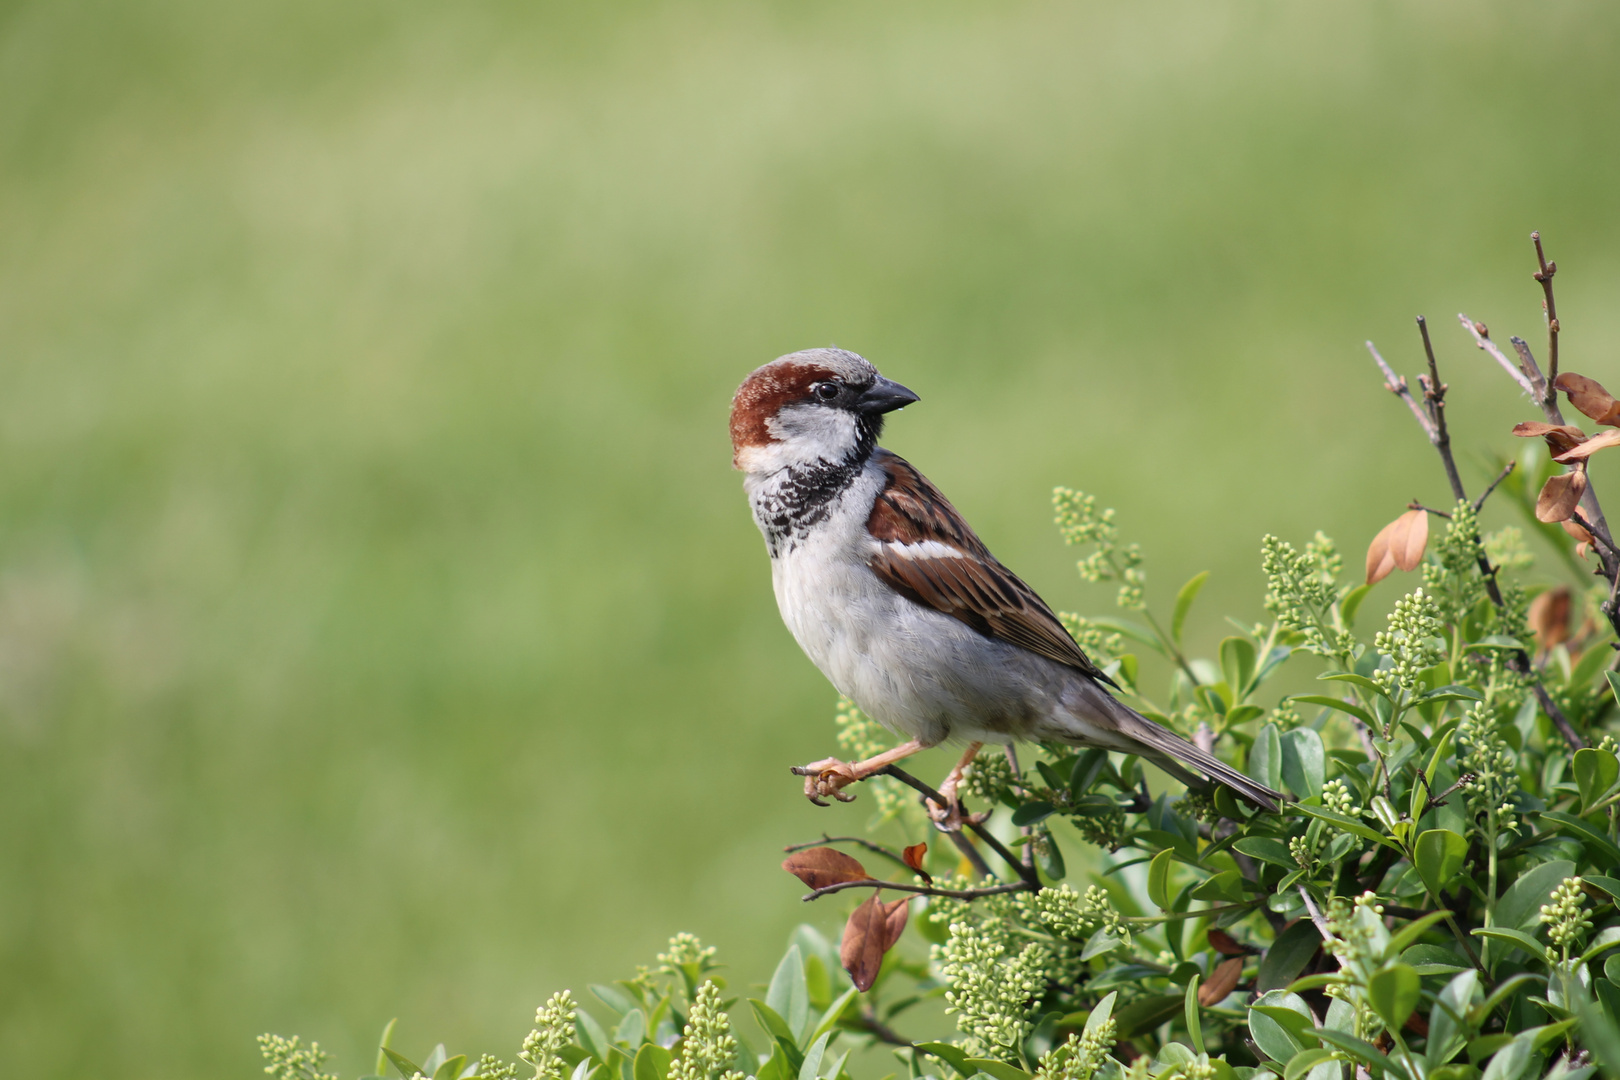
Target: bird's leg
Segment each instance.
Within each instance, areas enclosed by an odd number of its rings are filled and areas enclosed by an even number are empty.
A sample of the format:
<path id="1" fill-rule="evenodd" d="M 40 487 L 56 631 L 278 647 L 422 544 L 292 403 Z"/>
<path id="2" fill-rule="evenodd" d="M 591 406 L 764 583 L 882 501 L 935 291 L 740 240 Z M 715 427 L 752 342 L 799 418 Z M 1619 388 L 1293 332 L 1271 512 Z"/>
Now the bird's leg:
<path id="1" fill-rule="evenodd" d="M 941 784 L 939 792 L 946 801 L 946 805 L 942 807 L 931 799 L 926 800 L 930 816 L 940 831 L 950 832 L 959 831 L 965 821 L 956 792 L 967 767 L 974 759 L 982 747 L 982 742 L 969 743 L 968 748 Z"/>
<path id="2" fill-rule="evenodd" d="M 829 758 L 791 769 L 792 773 L 805 777 L 805 795 L 812 803 L 823 806 L 828 805 L 824 800 L 827 795 L 844 802 L 854 801 L 854 796 L 846 794 L 841 790 L 850 784 L 867 778 L 890 764 L 929 748 L 929 744 L 914 739 L 863 761 L 848 763 L 836 758 Z"/>

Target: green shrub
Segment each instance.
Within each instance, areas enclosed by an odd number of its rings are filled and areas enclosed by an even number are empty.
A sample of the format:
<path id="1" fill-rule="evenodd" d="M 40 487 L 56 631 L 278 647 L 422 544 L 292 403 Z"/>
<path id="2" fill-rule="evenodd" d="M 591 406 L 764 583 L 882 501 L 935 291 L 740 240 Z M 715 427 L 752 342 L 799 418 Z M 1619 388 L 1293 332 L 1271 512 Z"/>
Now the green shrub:
<path id="1" fill-rule="evenodd" d="M 1123 616 L 1063 619 L 1134 706 L 1293 797 L 1281 815 L 1254 811 L 1224 790 L 1155 793 L 1136 757 L 1052 746 L 976 762 L 962 790 L 995 815 L 929 848 L 915 840 L 933 832 L 914 792 L 928 787 L 898 769 L 870 780 L 868 837 L 793 848 L 786 864 L 820 897 L 861 894 L 839 947 L 801 926 L 763 994 L 730 999 L 709 947 L 679 934 L 654 968 L 592 991 L 591 1010 L 562 991 L 543 1007 L 515 1065 L 435 1052 L 418 1065 L 383 1044 L 377 1074 L 553 1080 L 846 1080 L 852 1047 L 887 1042 L 910 1078 L 1018 1080 L 1339 1080 L 1351 1076 L 1406 1080 L 1582 1080 L 1599 1069 L 1620 1078 L 1620 761 L 1605 725 L 1614 707 L 1619 556 L 1586 475 L 1590 455 L 1620 440 L 1620 406 L 1593 380 L 1558 371 L 1551 265 L 1540 263 L 1551 338 L 1545 375 L 1519 339 L 1512 360 L 1466 318 L 1467 331 L 1510 372 L 1545 418 L 1513 430 L 1530 439 L 1491 484 L 1470 500 L 1449 450 L 1444 395 L 1432 350 L 1417 394 L 1373 353 L 1436 450 L 1456 499 L 1445 511 L 1412 505 L 1378 534 L 1367 554 L 1367 582 L 1350 580 L 1334 542 L 1321 534 L 1301 546 L 1268 535 L 1261 541 L 1267 620 L 1237 627 L 1209 658 L 1187 655 L 1182 633 L 1206 574 L 1185 583 L 1165 612 L 1152 609 L 1141 554 L 1090 495 L 1059 489 L 1056 519 L 1087 580 L 1116 582 Z M 1480 533 L 1487 496 L 1521 511 L 1525 528 L 1545 536 L 1569 585 L 1532 587 L 1522 581 L 1532 562 L 1519 527 Z M 321 1080 L 319 1047 L 266 1035 L 267 1071 L 281 1080 Z M 889 744 L 888 735 L 845 701 L 836 712 L 841 747 L 863 757 Z M 1381 624 L 1360 616 L 1375 583 L 1395 571 L 1422 575 Z M 956 1034 L 912 1030 L 915 1005 L 941 999 Z M 1589 438 L 1560 415 L 1557 391 L 1610 432 Z M 1168 684 L 1150 687 L 1138 680 L 1142 649 L 1166 660 Z M 896 948 L 908 925 L 930 950 Z"/>

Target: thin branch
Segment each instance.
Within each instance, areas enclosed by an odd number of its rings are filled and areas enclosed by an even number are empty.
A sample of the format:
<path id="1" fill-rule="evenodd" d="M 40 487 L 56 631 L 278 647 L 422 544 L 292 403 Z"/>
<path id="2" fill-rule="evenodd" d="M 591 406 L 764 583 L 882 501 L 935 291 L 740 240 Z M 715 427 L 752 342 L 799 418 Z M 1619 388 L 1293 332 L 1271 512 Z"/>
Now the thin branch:
<path id="1" fill-rule="evenodd" d="M 1449 520 L 1453 517 L 1450 513 L 1427 506 L 1416 500 L 1407 503 L 1407 508 L 1413 510 L 1421 510 L 1438 517 Z"/>
<path id="2" fill-rule="evenodd" d="M 1544 254 L 1540 234 L 1538 230 L 1530 235 L 1537 255 L 1538 269 L 1532 276 L 1542 285 L 1544 293 L 1544 310 L 1548 328 L 1548 383 L 1555 383 L 1559 372 L 1559 335 L 1561 328 L 1557 314 L 1554 294 L 1553 279 L 1556 272 L 1556 263 L 1547 261 Z"/>
<path id="3" fill-rule="evenodd" d="M 1393 371 L 1373 349 L 1373 355 L 1386 375 L 1386 385 L 1391 378 L 1400 386 L 1396 393 L 1406 397 L 1425 432 L 1441 457 L 1454 498 L 1459 502 L 1468 501 L 1443 424 L 1443 400 L 1446 386 L 1439 380 L 1436 360 L 1428 336 L 1425 322 L 1420 316 L 1417 321 L 1425 346 L 1430 375 L 1424 378 L 1427 415 L 1421 411 L 1405 389 L 1405 378 L 1394 375 Z M 1579 749 L 1587 745 L 1541 683 L 1528 657 L 1523 650 L 1515 650 L 1509 661 L 1511 668 L 1530 677 L 1539 703 L 1572 748 Z M 1496 572 L 1482 548 L 1476 545 L 1476 562 L 1491 601 L 1498 610 L 1505 608 L 1505 601 L 1496 580 Z M 1518 371 L 1491 343 L 1482 324 L 1477 328 L 1464 316 L 1460 317 L 1480 344 L 1494 353 L 1534 397 L 1535 392 L 1526 373 Z M 1539 381 L 1540 375 L 1531 359 L 1529 369 Z M 1551 410 L 1549 416 L 1557 413 L 1555 404 L 1543 408 Z M 1563 424 L 1561 416 L 1554 423 Z M 1390 780 L 1386 774 L 1386 788 Z"/>
<path id="4" fill-rule="evenodd" d="M 1017 872 L 1027 887 L 1036 891 L 1041 887 L 1037 876 L 1029 869 L 991 832 L 980 823 L 968 820 L 965 825 Z M 890 775 L 942 806 L 948 802 L 939 792 L 914 776 L 891 764 L 872 775 Z M 960 836 L 960 832 L 946 835 Z"/>
<path id="5" fill-rule="evenodd" d="M 1022 880 L 990 886 L 959 890 L 902 882 L 895 882 L 868 878 L 854 881 L 839 882 L 816 889 L 802 897 L 802 901 L 812 901 L 822 896 L 854 888 L 869 888 L 886 889 L 923 895 L 968 900 L 1019 891 L 1033 891 L 1029 883 Z"/>
<path id="6" fill-rule="evenodd" d="M 1305 886 L 1299 885 L 1298 890 L 1313 924 L 1325 943 L 1333 940 L 1331 930 L 1326 920 L 1320 912 Z"/>
<path id="7" fill-rule="evenodd" d="M 1447 387 L 1439 378 L 1436 359 L 1425 318 L 1419 314 L 1416 319 L 1425 351 L 1429 372 L 1428 377 L 1420 376 L 1419 380 L 1425 392 L 1425 403 L 1432 422 L 1431 441 L 1439 452 L 1451 486 L 1457 499 L 1461 502 L 1463 486 L 1451 449 L 1449 435 L 1445 419 L 1445 406 L 1444 399 Z"/>
<path id="8" fill-rule="evenodd" d="M 1537 397 L 1535 388 L 1525 372 L 1505 355 L 1488 335 L 1488 328 L 1482 323 L 1475 323 L 1465 314 L 1459 313 L 1458 319 L 1474 338 L 1478 347 L 1490 354 L 1519 385 L 1524 392 L 1533 398 Z M 1537 401 L 1545 407 L 1544 403 Z M 1561 417 L 1558 423 L 1562 423 Z"/>
<path id="9" fill-rule="evenodd" d="M 1477 514 L 1482 508 L 1484 503 L 1502 482 L 1516 469 L 1517 461 L 1509 461 L 1496 478 L 1492 480 L 1482 493 L 1474 500 L 1473 508 Z"/>
<path id="10" fill-rule="evenodd" d="M 854 1022 L 854 1026 L 872 1035 L 881 1042 L 902 1047 L 910 1047 L 916 1045 L 897 1033 L 879 1018 L 875 1008 L 867 1001 L 863 1006 L 858 1017 Z"/>
<path id="11" fill-rule="evenodd" d="M 1158 916 L 1122 917 L 1123 922 L 1135 925 L 1148 925 L 1241 911 L 1253 911 L 1260 901 L 1248 903 L 1221 905 L 1195 910 L 1167 913 Z"/>
<path id="12" fill-rule="evenodd" d="M 1386 389 L 1400 397 L 1408 406 L 1432 443 L 1437 439 L 1437 433 L 1430 418 L 1414 399 L 1404 376 L 1397 376 L 1375 347 L 1371 340 L 1365 342 L 1366 347 L 1385 376 Z"/>
<path id="13" fill-rule="evenodd" d="M 783 849 L 788 854 L 827 844 L 844 843 L 852 843 L 889 859 L 909 870 L 913 869 L 902 856 L 874 842 L 858 837 L 833 837 L 824 833 L 821 840 L 788 846 Z"/>

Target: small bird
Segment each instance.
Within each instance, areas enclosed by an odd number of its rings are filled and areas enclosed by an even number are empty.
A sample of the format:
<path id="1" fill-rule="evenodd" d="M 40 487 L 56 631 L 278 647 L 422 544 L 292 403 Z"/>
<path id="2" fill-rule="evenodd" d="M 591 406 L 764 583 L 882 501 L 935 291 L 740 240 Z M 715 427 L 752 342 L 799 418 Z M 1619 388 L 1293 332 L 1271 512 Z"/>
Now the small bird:
<path id="1" fill-rule="evenodd" d="M 855 353 L 825 347 L 788 354 L 751 372 L 734 395 L 730 417 L 734 467 L 745 473 L 744 487 L 771 558 L 773 587 L 784 622 L 814 665 L 864 712 L 908 741 L 862 762 L 826 758 L 792 770 L 805 778 L 805 795 L 820 806 L 828 796 L 849 802 L 843 788 L 919 751 L 952 740 L 968 747 L 939 790 L 948 805 L 929 804 L 941 828 L 959 828 L 962 820 L 956 790 L 966 768 L 985 743 L 1049 742 L 1142 755 L 1192 787 L 1208 786 L 1183 763 L 1274 813 L 1283 796 L 1117 701 L 1103 685 L 1115 685 L 1082 651 L 1039 595 L 998 561 L 945 497 L 907 461 L 877 445 L 886 415 L 920 399 Z"/>

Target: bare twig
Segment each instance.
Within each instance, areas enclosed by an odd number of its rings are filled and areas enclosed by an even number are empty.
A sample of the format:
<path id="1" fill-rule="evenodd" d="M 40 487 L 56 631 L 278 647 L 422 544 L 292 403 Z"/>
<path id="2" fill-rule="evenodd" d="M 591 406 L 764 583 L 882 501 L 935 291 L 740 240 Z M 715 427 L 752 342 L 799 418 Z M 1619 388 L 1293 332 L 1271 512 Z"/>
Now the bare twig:
<path id="1" fill-rule="evenodd" d="M 851 843 L 888 858 L 908 870 L 912 869 L 902 856 L 874 842 L 858 837 L 833 837 L 824 833 L 820 840 L 787 846 L 783 850 L 788 854 L 819 846 L 838 843 Z"/>
<path id="2" fill-rule="evenodd" d="M 1439 379 L 1436 360 L 1428 335 L 1425 320 L 1420 316 L 1417 321 L 1424 343 L 1430 374 L 1423 378 L 1427 411 L 1420 410 L 1405 389 L 1405 378 L 1397 376 L 1372 346 L 1368 346 L 1386 377 L 1386 385 L 1398 385 L 1396 392 L 1407 399 L 1430 441 L 1440 456 L 1456 502 L 1468 501 L 1451 449 L 1443 418 L 1443 401 L 1446 387 Z M 1510 657 L 1510 667 L 1529 676 L 1539 704 L 1572 747 L 1578 749 L 1586 745 L 1566 716 L 1544 687 L 1524 650 L 1516 650 Z M 1490 599 L 1499 611 L 1506 606 L 1496 579 L 1496 573 L 1482 547 L 1476 546 L 1476 562 Z M 1519 371 L 1491 344 L 1482 324 L 1479 329 L 1463 315 L 1463 321 L 1483 347 L 1489 347 L 1534 397 L 1535 392 L 1526 373 Z M 1529 369 L 1538 380 L 1541 375 L 1531 359 Z M 1556 413 L 1556 404 L 1544 407 Z M 1562 424 L 1561 417 L 1553 423 Z"/>
<path id="3" fill-rule="evenodd" d="M 1317 907 L 1305 886 L 1299 885 L 1298 891 L 1303 900 L 1313 924 L 1325 943 L 1333 940 L 1331 930 L 1326 920 Z"/>
<path id="4" fill-rule="evenodd" d="M 1474 500 L 1473 507 L 1476 513 L 1482 509 L 1484 503 L 1496 489 L 1515 469 L 1517 462 L 1509 461 L 1496 478 L 1492 480 L 1480 495 Z"/>
<path id="5" fill-rule="evenodd" d="M 1018 891 L 1032 891 L 1031 886 L 1023 880 L 982 887 L 958 890 L 905 882 L 893 882 L 868 878 L 855 881 L 839 882 L 816 889 L 801 898 L 805 901 L 811 901 L 823 896 L 853 888 L 869 888 L 886 889 L 923 895 L 968 900 Z"/>
<path id="6" fill-rule="evenodd" d="M 1449 520 L 1453 517 L 1450 513 L 1426 506 L 1415 499 L 1407 504 L 1408 509 L 1425 511 L 1429 514 Z"/>
<path id="7" fill-rule="evenodd" d="M 1031 869 L 1026 867 L 998 838 L 981 824 L 970 819 L 965 823 L 976 835 L 1018 873 L 1025 887 L 1035 891 L 1041 887 L 1038 878 Z M 891 764 L 872 775 L 890 775 L 942 806 L 947 805 L 947 800 L 937 791 L 914 776 Z M 960 836 L 960 832 L 946 833 L 954 838 Z"/>
<path id="8" fill-rule="evenodd" d="M 1431 420 L 1422 407 L 1417 404 L 1410 391 L 1407 381 L 1404 376 L 1397 376 L 1375 347 L 1371 340 L 1365 342 L 1366 347 L 1385 376 L 1386 388 L 1399 397 L 1408 405 L 1417 421 L 1424 429 L 1431 442 L 1437 440 L 1437 433 Z"/>
<path id="9" fill-rule="evenodd" d="M 1553 279 L 1556 272 L 1556 263 L 1547 261 L 1544 254 L 1540 234 L 1537 230 L 1531 234 L 1537 257 L 1538 269 L 1533 276 L 1542 286 L 1544 293 L 1544 310 L 1548 327 L 1548 383 L 1554 383 L 1559 373 L 1559 335 L 1561 328 L 1557 314 L 1554 294 Z"/>
<path id="10" fill-rule="evenodd" d="M 914 1044 L 897 1033 L 880 1019 L 873 1005 L 869 1002 L 864 1002 L 858 1018 L 854 1022 L 854 1026 L 876 1037 L 880 1042 L 902 1047 L 910 1047 Z"/>
<path id="11" fill-rule="evenodd" d="M 1463 326 L 1473 335 L 1478 346 L 1494 358 L 1520 386 L 1522 390 L 1533 398 L 1537 396 L 1529 377 L 1520 367 L 1507 357 L 1489 337 L 1488 328 L 1482 323 L 1476 323 L 1465 314 L 1459 313 L 1458 317 Z M 1544 402 L 1537 401 L 1544 406 Z M 1558 423 L 1562 423 L 1561 417 Z"/>

